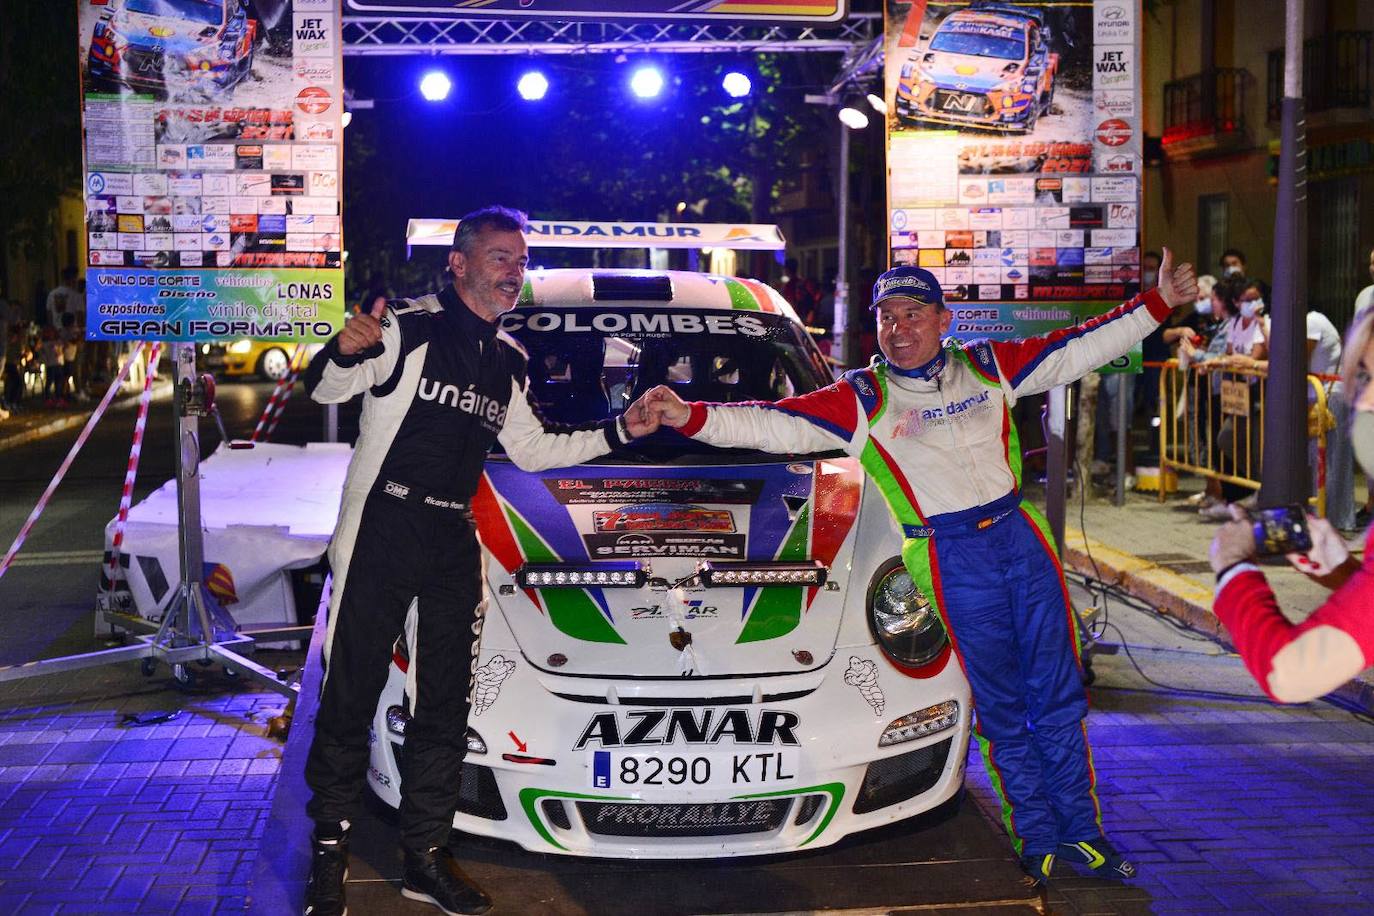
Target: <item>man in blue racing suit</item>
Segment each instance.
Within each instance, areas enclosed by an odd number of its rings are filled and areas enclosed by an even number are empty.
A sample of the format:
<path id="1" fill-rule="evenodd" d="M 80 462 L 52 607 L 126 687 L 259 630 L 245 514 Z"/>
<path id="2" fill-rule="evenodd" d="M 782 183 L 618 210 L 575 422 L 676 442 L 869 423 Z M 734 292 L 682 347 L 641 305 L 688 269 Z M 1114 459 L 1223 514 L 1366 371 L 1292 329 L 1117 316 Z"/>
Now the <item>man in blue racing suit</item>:
<path id="1" fill-rule="evenodd" d="M 648 393 L 645 407 L 680 432 L 713 445 L 797 454 L 841 449 L 861 461 L 905 533 L 901 557 L 914 582 L 940 614 L 971 688 L 977 721 L 976 734 L 993 787 L 1001 798 L 1003 821 L 1024 869 L 1037 883 L 1048 877 L 1056 854 L 1096 870 L 1131 878 L 1136 870 L 1104 837 L 1085 722 L 1087 710 L 1075 623 L 1052 535 L 1042 513 L 1021 494 L 1021 453 L 1010 411 L 1016 400 L 1067 383 L 1125 353 L 1168 316 L 1174 306 L 1197 298 L 1192 265 L 1174 268 L 1166 249 L 1159 286 L 1096 318 L 1034 339 L 941 343 L 952 322 L 936 277 L 919 267 L 896 267 L 879 277 L 873 293 L 882 358 L 815 392 L 767 404 L 686 404 L 664 385 Z"/>

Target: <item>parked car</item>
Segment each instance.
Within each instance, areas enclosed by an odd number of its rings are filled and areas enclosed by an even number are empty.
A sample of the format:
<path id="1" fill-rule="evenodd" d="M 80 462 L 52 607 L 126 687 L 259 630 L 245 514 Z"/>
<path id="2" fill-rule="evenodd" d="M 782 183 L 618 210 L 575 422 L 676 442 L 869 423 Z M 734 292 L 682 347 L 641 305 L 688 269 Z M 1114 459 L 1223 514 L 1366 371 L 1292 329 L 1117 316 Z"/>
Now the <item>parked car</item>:
<path id="1" fill-rule="evenodd" d="M 783 456 L 710 447 L 664 429 L 589 465 L 526 474 L 497 452 L 490 457 L 472 505 L 485 558 L 486 601 L 455 828 L 513 841 L 530 850 L 580 856 L 674 859 L 780 853 L 824 847 L 850 834 L 960 803 L 971 715 L 969 692 L 940 620 L 901 567 L 901 534 L 857 460 L 838 453 Z M 773 400 L 814 390 L 832 381 L 825 362 L 792 308 L 775 290 L 754 281 L 674 271 L 573 270 L 533 270 L 517 306 L 501 323 L 528 351 L 531 398 L 550 422 L 591 422 L 619 414 L 645 390 L 666 383 L 688 399 L 722 401 Z M 373 724 L 369 785 L 386 804 L 399 805 L 401 753 L 414 692 L 409 682 L 414 613 L 398 641 Z"/>
<path id="2" fill-rule="evenodd" d="M 89 78 L 96 88 L 116 89 L 121 86 L 158 93 L 185 91 L 219 92 L 233 87 L 250 75 L 261 27 L 250 0 L 110 0 L 94 26 L 88 54 Z"/>
<path id="3" fill-rule="evenodd" d="M 1042 15 L 1038 10 L 990 4 L 975 4 L 972 8 L 956 10 L 942 20 L 924 48 L 918 47 L 901 67 L 895 99 L 898 120 L 915 123 L 930 122 L 1005 131 L 1031 132 L 1040 116 L 1051 109 L 1060 55 L 1050 51 Z"/>
<path id="4" fill-rule="evenodd" d="M 311 357 L 323 347 L 318 344 L 298 345 L 294 343 L 262 340 L 239 339 L 224 345 L 222 371 L 225 376 L 231 378 L 256 377 L 265 381 L 279 381 L 294 367 L 301 372 L 308 365 Z"/>

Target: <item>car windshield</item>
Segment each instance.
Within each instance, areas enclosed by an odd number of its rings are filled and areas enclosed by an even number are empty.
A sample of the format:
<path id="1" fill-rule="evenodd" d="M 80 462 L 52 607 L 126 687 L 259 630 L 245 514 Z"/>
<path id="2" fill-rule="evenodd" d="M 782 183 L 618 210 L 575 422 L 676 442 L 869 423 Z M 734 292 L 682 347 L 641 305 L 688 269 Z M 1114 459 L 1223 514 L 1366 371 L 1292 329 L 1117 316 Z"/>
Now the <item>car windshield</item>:
<path id="1" fill-rule="evenodd" d="M 966 55 L 1012 60 L 1021 60 L 1025 58 L 1025 37 L 1008 27 L 986 27 L 956 26 L 938 30 L 930 44 L 929 50 Z"/>
<path id="2" fill-rule="evenodd" d="M 222 24 L 224 17 L 224 3 L 220 0 L 126 0 L 126 9 L 131 12 L 188 20 L 194 22 L 216 25 Z"/>
<path id="3" fill-rule="evenodd" d="M 816 349 L 793 322 L 782 316 L 758 312 L 615 306 L 561 308 L 548 305 L 518 308 L 504 316 L 501 324 L 529 353 L 528 374 L 531 399 L 547 423 L 584 425 L 620 415 L 642 393 L 662 383 L 671 387 L 682 399 L 714 402 L 769 401 L 810 392 L 833 381 Z M 727 453 L 665 429 L 634 444 L 620 456 L 634 460 L 690 460 Z"/>

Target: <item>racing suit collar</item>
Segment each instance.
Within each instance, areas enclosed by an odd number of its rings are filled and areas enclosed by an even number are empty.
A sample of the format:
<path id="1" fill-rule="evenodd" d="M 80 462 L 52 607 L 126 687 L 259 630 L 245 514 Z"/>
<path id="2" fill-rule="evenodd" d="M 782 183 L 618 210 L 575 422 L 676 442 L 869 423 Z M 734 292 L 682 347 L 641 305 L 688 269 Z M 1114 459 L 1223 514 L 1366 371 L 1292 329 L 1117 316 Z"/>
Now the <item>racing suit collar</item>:
<path id="1" fill-rule="evenodd" d="M 933 381 L 940 375 L 946 363 L 946 354 L 942 347 L 930 361 L 911 369 L 902 369 L 888 361 L 888 371 L 897 376 L 928 381 Z"/>
<path id="2" fill-rule="evenodd" d="M 457 322 L 459 327 L 474 338 L 484 343 L 490 342 L 495 337 L 497 330 L 496 323 L 487 321 L 476 314 L 461 298 L 450 283 L 444 287 L 438 295 L 438 299 L 443 308 L 443 314 L 453 321 Z"/>

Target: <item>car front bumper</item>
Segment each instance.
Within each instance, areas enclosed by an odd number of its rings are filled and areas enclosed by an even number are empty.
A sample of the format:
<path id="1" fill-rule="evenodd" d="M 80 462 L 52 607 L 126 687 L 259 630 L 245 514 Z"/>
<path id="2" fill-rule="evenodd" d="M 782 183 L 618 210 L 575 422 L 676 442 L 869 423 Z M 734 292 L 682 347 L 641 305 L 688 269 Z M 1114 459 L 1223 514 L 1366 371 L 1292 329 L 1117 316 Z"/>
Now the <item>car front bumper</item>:
<path id="1" fill-rule="evenodd" d="M 827 666 L 806 675 L 693 681 L 617 682 L 555 676 L 522 662 L 501 687 L 498 701 L 468 721 L 487 746 L 486 754 L 467 754 L 455 827 L 469 833 L 512 841 L 531 851 L 584 856 L 660 859 L 717 857 L 781 853 L 828 846 L 848 835 L 918 815 L 951 799 L 962 787 L 969 734 L 970 705 L 967 685 L 951 657 L 931 678 L 908 678 L 881 660 L 876 647 L 838 651 Z M 595 788 L 595 746 L 574 750 L 594 715 L 666 707 L 724 714 L 726 708 L 795 715 L 797 744 L 778 778 L 755 785 L 602 790 Z M 386 708 L 401 701 L 406 675 L 393 663 L 374 724 L 368 781 L 375 793 L 393 807 L 400 804 L 398 758 L 404 738 L 388 731 Z M 958 704 L 958 719 L 942 731 L 881 749 L 877 741 L 891 720 L 948 700 Z M 873 658 L 880 668 L 881 706 L 845 682 L 845 662 L 852 654 Z M 725 741 L 710 748 L 668 745 L 614 749 L 686 756 L 737 749 Z M 738 747 L 764 757 L 780 749 L 774 745 Z"/>

